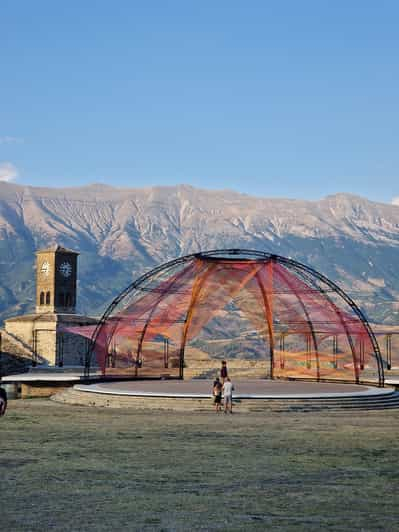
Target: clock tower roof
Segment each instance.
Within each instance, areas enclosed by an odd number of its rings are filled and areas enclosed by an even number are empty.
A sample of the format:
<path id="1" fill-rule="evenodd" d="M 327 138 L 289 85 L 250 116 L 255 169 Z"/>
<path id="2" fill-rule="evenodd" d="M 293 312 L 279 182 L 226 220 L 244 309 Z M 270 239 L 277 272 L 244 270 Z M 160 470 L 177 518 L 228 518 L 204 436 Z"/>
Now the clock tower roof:
<path id="1" fill-rule="evenodd" d="M 36 254 L 49 253 L 65 253 L 70 254 L 79 255 L 79 253 L 73 250 L 68 249 L 59 245 L 55 245 L 48 248 L 36 251 Z"/>

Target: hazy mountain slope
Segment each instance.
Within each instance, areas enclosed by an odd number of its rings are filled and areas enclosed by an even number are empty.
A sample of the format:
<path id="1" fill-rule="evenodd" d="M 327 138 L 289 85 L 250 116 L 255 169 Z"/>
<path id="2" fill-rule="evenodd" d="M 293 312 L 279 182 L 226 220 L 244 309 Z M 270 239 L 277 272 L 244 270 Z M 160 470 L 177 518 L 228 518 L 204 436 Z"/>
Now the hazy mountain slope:
<path id="1" fill-rule="evenodd" d="M 134 278 L 148 269 L 166 260 L 195 251 L 227 247 L 239 247 L 259 249 L 293 257 L 312 266 L 337 281 L 364 305 L 372 318 L 399 323 L 399 206 L 374 203 L 359 197 L 340 194 L 315 202 L 280 199 L 256 198 L 230 191 L 205 191 L 186 186 L 139 189 L 118 189 L 102 185 L 65 189 L 24 187 L 8 183 L 0 183 L 0 318 L 33 309 L 34 277 L 34 250 L 56 242 L 81 252 L 79 297 L 80 311 L 98 313 L 106 303 Z"/>

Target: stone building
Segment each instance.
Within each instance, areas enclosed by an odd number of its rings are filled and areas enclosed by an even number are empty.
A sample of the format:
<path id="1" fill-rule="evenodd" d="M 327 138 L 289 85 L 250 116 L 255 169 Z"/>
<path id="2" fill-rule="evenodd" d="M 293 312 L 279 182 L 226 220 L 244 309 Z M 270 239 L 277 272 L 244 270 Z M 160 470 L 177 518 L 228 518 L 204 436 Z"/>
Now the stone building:
<path id="1" fill-rule="evenodd" d="M 36 252 L 36 314 L 29 314 L 15 317 L 5 320 L 5 330 L 3 334 L 3 351 L 6 343 L 9 351 L 14 348 L 18 356 L 20 350 L 26 349 L 24 355 L 26 360 L 27 352 L 31 352 L 31 362 L 33 366 L 41 364 L 52 367 L 83 366 L 89 340 L 81 336 L 64 331 L 68 327 L 92 325 L 96 323 L 95 319 L 90 317 L 76 314 L 77 265 L 78 253 L 58 246 Z"/>

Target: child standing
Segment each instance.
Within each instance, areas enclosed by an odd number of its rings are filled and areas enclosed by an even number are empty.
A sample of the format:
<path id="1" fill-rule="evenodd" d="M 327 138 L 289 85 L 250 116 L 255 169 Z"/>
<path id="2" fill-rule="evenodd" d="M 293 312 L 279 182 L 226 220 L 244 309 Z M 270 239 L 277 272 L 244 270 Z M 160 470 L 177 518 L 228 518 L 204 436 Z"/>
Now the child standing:
<path id="1" fill-rule="evenodd" d="M 216 378 L 214 382 L 213 388 L 213 392 L 215 409 L 216 413 L 221 411 L 222 391 L 222 385 L 219 379 L 220 378 Z"/>

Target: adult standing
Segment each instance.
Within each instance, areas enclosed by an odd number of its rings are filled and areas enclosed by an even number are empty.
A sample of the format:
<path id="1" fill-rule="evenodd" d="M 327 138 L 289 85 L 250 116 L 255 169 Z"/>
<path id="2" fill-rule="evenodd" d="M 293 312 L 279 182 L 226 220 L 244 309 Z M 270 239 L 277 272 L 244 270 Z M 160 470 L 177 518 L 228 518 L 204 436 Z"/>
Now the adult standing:
<path id="1" fill-rule="evenodd" d="M 7 395 L 6 391 L 2 388 L 0 388 L 0 416 L 4 415 L 6 411 L 7 405 Z"/>
<path id="2" fill-rule="evenodd" d="M 224 383 L 228 377 L 227 363 L 224 359 L 221 364 L 220 376 L 221 378 L 222 384 L 224 384 Z"/>
<path id="3" fill-rule="evenodd" d="M 224 408 L 224 413 L 230 412 L 232 415 L 232 393 L 234 389 L 234 387 L 229 377 L 227 377 L 226 380 L 223 385 Z"/>

